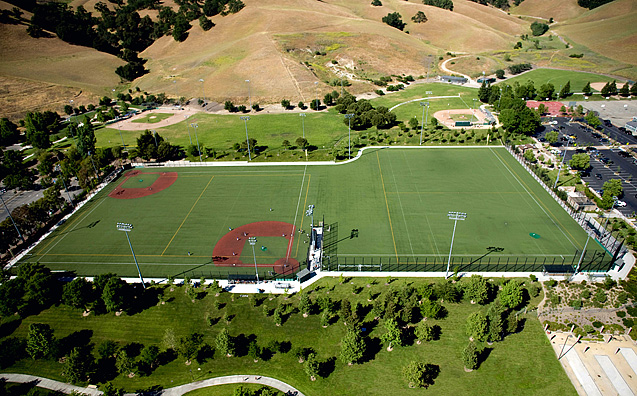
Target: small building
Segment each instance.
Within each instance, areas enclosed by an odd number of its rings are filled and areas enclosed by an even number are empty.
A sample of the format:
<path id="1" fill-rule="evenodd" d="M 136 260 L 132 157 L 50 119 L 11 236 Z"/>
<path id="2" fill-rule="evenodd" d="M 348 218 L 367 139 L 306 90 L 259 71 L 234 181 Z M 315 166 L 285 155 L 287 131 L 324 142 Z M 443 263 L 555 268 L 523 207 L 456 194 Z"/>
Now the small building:
<path id="1" fill-rule="evenodd" d="M 492 77 L 480 77 L 482 78 L 478 78 L 477 81 L 478 83 L 483 84 L 481 83 L 491 84 L 497 81 L 496 80 L 496 79 Z"/>
<path id="2" fill-rule="evenodd" d="M 455 76 L 440 76 L 440 80 L 443 82 L 451 83 L 456 84 L 464 84 L 468 82 L 467 78 L 463 77 Z"/>
<path id="3" fill-rule="evenodd" d="M 633 121 L 630 121 L 625 124 L 625 128 L 626 130 L 631 132 L 633 135 L 637 135 L 637 117 L 633 117 L 632 120 Z"/>
<path id="4" fill-rule="evenodd" d="M 559 188 L 567 193 L 567 203 L 577 211 L 581 210 L 586 211 L 595 210 L 596 206 L 594 202 L 589 199 L 583 192 L 576 191 L 574 186 L 564 186 Z"/>

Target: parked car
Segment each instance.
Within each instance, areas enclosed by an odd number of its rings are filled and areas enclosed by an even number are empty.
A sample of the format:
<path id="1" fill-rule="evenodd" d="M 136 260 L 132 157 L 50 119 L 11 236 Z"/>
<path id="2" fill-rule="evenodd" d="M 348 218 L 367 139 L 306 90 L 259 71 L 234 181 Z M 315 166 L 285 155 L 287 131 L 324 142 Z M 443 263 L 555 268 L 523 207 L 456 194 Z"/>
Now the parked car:
<path id="1" fill-rule="evenodd" d="M 615 205 L 619 207 L 623 207 L 627 206 L 626 202 L 619 200 L 618 199 L 615 203 Z"/>

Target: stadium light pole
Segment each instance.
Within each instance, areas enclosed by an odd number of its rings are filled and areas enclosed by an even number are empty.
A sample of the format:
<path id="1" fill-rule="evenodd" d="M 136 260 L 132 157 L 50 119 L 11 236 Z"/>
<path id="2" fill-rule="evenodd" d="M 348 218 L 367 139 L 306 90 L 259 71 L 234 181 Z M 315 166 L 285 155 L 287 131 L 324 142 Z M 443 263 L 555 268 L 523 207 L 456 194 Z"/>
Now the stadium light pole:
<path id="1" fill-rule="evenodd" d="M 246 139 L 249 157 L 249 161 L 251 161 L 251 154 L 249 140 L 248 136 L 247 121 L 251 119 L 250 118 L 249 116 L 241 116 L 240 119 L 244 121 L 245 128 L 246 134 Z"/>
<path id="2" fill-rule="evenodd" d="M 423 129 L 425 117 L 425 106 L 427 109 L 427 117 L 428 119 L 428 114 L 429 102 L 420 102 L 420 104 L 423 109 L 423 113 L 421 123 L 420 146 L 421 144 L 422 146 L 423 134 Z"/>
<path id="3" fill-rule="evenodd" d="M 302 118 L 303 134 L 303 138 L 305 138 L 305 135 L 304 122 L 306 115 L 305 113 L 300 113 L 300 117 Z"/>
<path id="4" fill-rule="evenodd" d="M 455 233 L 457 222 L 458 220 L 462 220 L 461 221 L 466 219 L 467 213 L 461 212 L 450 212 L 452 211 L 448 212 L 448 216 L 450 220 L 454 220 L 454 226 L 452 236 L 451 244 L 446 273 L 445 278 L 447 280 L 450 269 L 451 258 Z"/>
<path id="5" fill-rule="evenodd" d="M 244 81 L 248 84 L 249 98 L 250 111 L 252 110 L 251 93 L 250 84 L 250 80 L 248 79 Z"/>
<path id="6" fill-rule="evenodd" d="M 64 180 L 64 175 L 62 174 L 60 165 L 59 164 L 55 166 L 55 170 L 58 172 L 60 172 L 60 176 L 59 179 L 61 180 L 67 194 L 67 196 L 71 205 L 73 204 L 73 201 L 71 197 L 68 189 Z"/>
<path id="7" fill-rule="evenodd" d="M 356 115 L 354 114 L 345 114 L 345 118 L 348 119 L 348 158 L 351 158 L 351 118 L 352 118 Z"/>
<path id="8" fill-rule="evenodd" d="M 144 280 L 142 276 L 140 268 L 136 259 L 130 239 L 128 233 L 129 232 L 133 229 L 133 225 L 128 223 L 124 223 L 118 222 L 117 225 L 117 230 L 125 232 L 134 260 L 135 264 L 136 265 L 141 282 L 144 289 L 146 288 L 145 285 Z"/>
<path id="9" fill-rule="evenodd" d="M 554 182 L 553 190 L 555 189 L 558 183 L 560 175 L 562 168 L 567 152 L 568 147 L 571 141 L 570 136 L 567 140 L 567 144 L 565 148 L 564 154 L 562 157 L 558 171 L 558 172 L 555 183 Z"/>
<path id="10" fill-rule="evenodd" d="M 581 264 L 583 260 L 585 252 L 586 252 L 586 248 L 590 239 L 590 234 L 587 233 L 587 239 L 579 259 L 578 262 L 575 273 L 576 274 L 579 272 Z"/>
<path id="11" fill-rule="evenodd" d="M 11 213 L 7 207 L 5 202 L 3 198 L 2 198 L 5 193 L 6 193 L 6 189 L 2 188 L 1 190 L 0 188 L 0 200 L 2 200 L 3 205 L 9 216 L 19 236 L 23 242 L 25 244 L 25 240 L 23 236 L 19 230 L 11 214 Z"/>
<path id="12" fill-rule="evenodd" d="M 203 102 L 202 106 L 205 106 L 205 100 L 204 83 L 204 79 L 203 79 L 198 80 L 202 83 L 202 98 Z"/>
<path id="13" fill-rule="evenodd" d="M 472 99 L 472 117 L 471 122 L 473 122 L 474 116 L 477 120 L 477 117 L 475 117 L 475 105 L 476 107 L 475 103 L 477 99 L 473 98 L 475 99 Z"/>
<path id="14" fill-rule="evenodd" d="M 121 132 L 121 123 L 120 125 L 121 119 L 119 123 L 118 121 L 118 129 L 120 136 L 120 137 L 122 141 L 122 150 L 126 149 L 125 148 L 125 144 L 123 138 L 123 136 Z"/>
<path id="15" fill-rule="evenodd" d="M 189 135 L 190 145 L 192 145 L 192 141 L 190 131 L 190 127 L 188 123 L 186 123 L 187 127 L 187 131 Z M 188 116 L 184 115 L 184 117 L 186 120 Z"/>
<path id="16" fill-rule="evenodd" d="M 96 178 L 99 178 L 99 176 L 93 160 L 93 157 L 91 151 L 88 151 L 88 155 L 90 156 L 91 160 L 96 176 Z"/>
<path id="17" fill-rule="evenodd" d="M 154 138 L 156 144 L 156 148 L 158 148 L 157 138 L 157 134 L 156 130 L 152 130 Z"/>
<path id="18" fill-rule="evenodd" d="M 202 162 L 202 157 L 199 144 L 198 139 L 197 131 L 198 125 L 197 123 L 193 123 L 191 124 L 190 124 L 194 129 L 195 134 L 196 138 L 197 146 L 200 159 L 200 162 Z"/>
<path id="19" fill-rule="evenodd" d="M 259 283 L 259 279 L 257 265 L 255 250 L 255 245 L 257 241 L 257 238 L 255 237 L 249 237 L 248 239 L 249 243 L 252 247 L 253 253 L 254 262 L 255 266 L 255 271 L 257 282 L 258 283 Z"/>

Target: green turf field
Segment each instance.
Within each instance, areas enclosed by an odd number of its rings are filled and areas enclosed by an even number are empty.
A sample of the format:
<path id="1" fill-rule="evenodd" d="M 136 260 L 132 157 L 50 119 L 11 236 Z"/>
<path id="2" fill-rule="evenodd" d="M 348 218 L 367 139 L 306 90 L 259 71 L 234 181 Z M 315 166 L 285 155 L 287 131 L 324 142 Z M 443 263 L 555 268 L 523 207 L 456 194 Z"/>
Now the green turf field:
<path id="1" fill-rule="evenodd" d="M 427 260 L 446 263 L 453 225 L 446 215 L 450 211 L 468 212 L 467 220 L 458 223 L 453 250 L 454 262 L 461 260 L 465 264 L 487 253 L 489 247 L 499 247 L 502 251 L 488 254 L 490 260 L 564 258 L 570 261 L 585 242 L 587 235 L 503 147 L 484 148 L 379 149 L 366 149 L 361 158 L 349 164 L 308 166 L 301 165 L 271 166 L 170 168 L 179 174 L 177 181 L 168 189 L 143 198 L 120 200 L 106 196 L 124 179 L 118 179 L 95 197 L 61 227 L 37 246 L 25 260 L 38 261 L 55 269 L 75 270 L 80 275 L 92 275 L 112 271 L 124 276 L 136 276 L 136 271 L 124 233 L 116 230 L 117 221 L 135 224 L 130 237 L 143 273 L 148 277 L 178 276 L 187 273 L 194 277 L 215 274 L 211 259 L 215 244 L 229 229 L 260 221 L 284 221 L 307 231 L 310 220 L 304 213 L 308 205 L 315 204 L 315 219 L 339 224 L 338 257 L 386 258 L 403 263 Z M 256 250 L 257 261 L 261 264 L 271 263 L 285 248 L 273 240 L 284 238 L 269 237 L 267 243 L 273 248 L 267 252 Z M 296 233 L 289 256 L 303 262 L 308 251 L 303 237 Z M 251 254 L 246 245 L 241 256 L 245 263 L 250 262 Z M 350 229 L 359 229 L 359 238 L 349 239 Z M 530 233 L 540 234 L 540 239 L 531 238 Z"/>

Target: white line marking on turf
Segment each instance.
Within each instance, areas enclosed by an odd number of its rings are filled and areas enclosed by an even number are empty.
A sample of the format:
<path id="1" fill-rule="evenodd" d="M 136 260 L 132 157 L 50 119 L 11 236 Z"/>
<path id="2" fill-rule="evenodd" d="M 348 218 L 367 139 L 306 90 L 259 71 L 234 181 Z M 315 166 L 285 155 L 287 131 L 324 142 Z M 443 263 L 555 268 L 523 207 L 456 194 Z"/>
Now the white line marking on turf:
<path id="1" fill-rule="evenodd" d="M 102 197 L 99 203 L 98 203 L 87 213 L 68 231 L 63 231 L 64 233 L 60 239 L 43 254 L 40 256 L 43 257 L 48 254 L 50 250 L 54 248 L 59 243 L 71 232 L 75 230 L 79 224 L 80 224 L 96 209 L 101 205 L 108 196 L 107 194 L 106 196 Z"/>
<path id="2" fill-rule="evenodd" d="M 502 164 L 507 170 L 527 193 L 551 221 L 560 231 L 565 237 L 573 247 L 577 249 L 577 247 L 571 239 L 566 235 L 562 229 L 546 211 L 535 198 L 526 188 L 517 177 L 502 160 L 500 157 L 495 154 L 491 148 L 490 149 L 494 155 Z"/>
<path id="3" fill-rule="evenodd" d="M 402 202 L 400 195 L 401 194 L 397 194 L 399 202 L 399 205 L 401 210 L 404 223 L 406 230 L 409 243 L 412 255 L 415 259 L 415 255 L 410 235 L 408 226 L 406 220 L 405 212 L 403 207 Z M 390 167 L 392 171 L 392 176 L 394 180 L 394 184 L 397 191 L 398 191 L 398 187 L 393 166 L 393 165 L 390 158 L 389 161 Z"/>
<path id="4" fill-rule="evenodd" d="M 286 262 L 289 258 L 289 256 L 291 249 L 292 243 L 294 238 L 296 227 L 296 223 L 299 210 L 300 203 L 302 195 L 304 184 L 307 168 L 307 164 L 304 168 L 304 170 L 302 182 L 300 189 L 295 215 L 293 224 L 293 228 L 291 231 L 291 237 L 288 244 L 288 247 L 286 255 Z"/>

